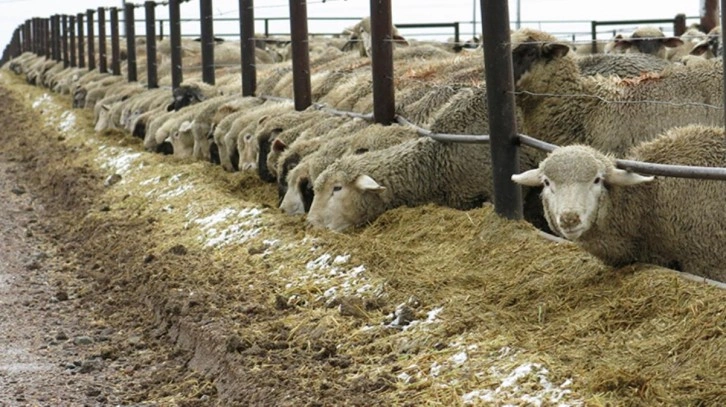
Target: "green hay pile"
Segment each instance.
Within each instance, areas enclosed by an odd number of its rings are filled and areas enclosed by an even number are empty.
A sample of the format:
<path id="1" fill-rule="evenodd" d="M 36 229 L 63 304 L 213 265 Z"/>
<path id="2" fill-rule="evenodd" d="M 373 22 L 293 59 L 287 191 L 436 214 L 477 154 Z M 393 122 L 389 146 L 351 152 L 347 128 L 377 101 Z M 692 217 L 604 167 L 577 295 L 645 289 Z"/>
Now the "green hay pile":
<path id="1" fill-rule="evenodd" d="M 542 237 L 529 223 L 501 220 L 489 205 L 467 212 L 432 206 L 391 210 L 367 227 L 344 234 L 308 229 L 301 217 L 288 217 L 276 209 L 276 189 L 250 174 L 226 173 L 218 166 L 142 152 L 138 144 L 119 134 L 93 135 L 88 113 L 76 110 L 76 136 L 60 141 L 78 153 L 57 166 L 84 166 L 97 173 L 97 183 L 114 173 L 121 173 L 122 181 L 103 190 L 67 232 L 79 243 L 73 247 L 108 272 L 106 284 L 115 285 L 149 304 L 161 324 L 184 320 L 227 351 L 227 368 L 242 371 L 243 383 L 218 384 L 229 397 L 248 402 L 290 402 L 377 405 L 455 405 L 467 402 L 485 405 L 614 405 L 621 406 L 726 405 L 726 290 L 681 278 L 676 272 L 644 264 L 613 270 L 570 243 L 555 243 Z M 43 92 L 3 73 L 2 82 L 25 96 L 29 106 Z M 409 325 L 400 326 L 391 323 L 403 303 Z M 214 224 L 199 222 L 225 212 L 233 213 Z M 211 375 L 224 371 L 198 362 Z M 53 97 L 54 103 L 67 108 L 66 98 Z M 244 399 L 228 387 L 244 389 Z M 132 160 L 122 160 L 130 154 L 139 154 Z"/>

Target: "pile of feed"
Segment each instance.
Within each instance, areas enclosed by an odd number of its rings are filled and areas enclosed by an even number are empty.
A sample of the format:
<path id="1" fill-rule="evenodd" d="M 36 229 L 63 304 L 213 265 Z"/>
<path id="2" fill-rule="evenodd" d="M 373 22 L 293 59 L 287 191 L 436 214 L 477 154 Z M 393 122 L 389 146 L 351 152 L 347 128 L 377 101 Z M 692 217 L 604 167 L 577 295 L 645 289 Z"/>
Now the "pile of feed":
<path id="1" fill-rule="evenodd" d="M 67 250 L 92 271 L 100 290 L 122 290 L 130 300 L 148 305 L 148 336 L 163 336 L 193 354 L 188 365 L 215 383 L 222 404 L 311 405 L 643 405 L 726 405 L 726 290 L 683 278 L 673 271 L 644 264 L 613 270 L 570 243 L 547 241 L 529 223 L 501 220 L 489 205 L 466 212 L 431 205 L 389 211 L 369 226 L 341 234 L 307 228 L 303 218 L 284 215 L 276 208 L 276 189 L 253 174 L 224 172 L 220 166 L 145 152 L 136 140 L 113 131 L 94 135 L 90 112 L 70 109 L 70 98 L 50 94 L 3 70 L 0 83 L 37 117 L 37 129 L 28 129 L 26 139 L 3 139 L 4 148 L 25 152 L 36 176 L 28 182 L 41 194 L 52 196 L 53 232 L 64 237 Z"/>

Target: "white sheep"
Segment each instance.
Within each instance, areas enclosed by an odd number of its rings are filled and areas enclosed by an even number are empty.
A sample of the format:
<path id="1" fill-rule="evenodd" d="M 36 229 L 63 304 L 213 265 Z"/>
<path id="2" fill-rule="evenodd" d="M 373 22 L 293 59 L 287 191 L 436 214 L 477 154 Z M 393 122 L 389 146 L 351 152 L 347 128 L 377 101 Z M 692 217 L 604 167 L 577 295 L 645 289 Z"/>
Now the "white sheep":
<path id="1" fill-rule="evenodd" d="M 608 264 L 617 266 L 635 262 L 652 263 L 726 282 L 726 181 L 644 176 L 616 168 L 614 158 L 587 146 L 574 145 L 556 149 L 537 168 L 512 176 L 512 180 L 523 185 L 544 187 L 541 195 L 547 221 L 552 229 L 562 236 L 573 241 Z M 642 144 L 633 149 L 630 159 L 655 163 L 716 167 L 726 167 L 726 137 L 723 129 L 695 125 L 672 129 L 659 138 Z"/>
<path id="2" fill-rule="evenodd" d="M 461 209 L 471 209 L 490 199 L 486 192 L 491 190 L 492 167 L 488 159 L 489 146 L 484 144 L 441 143 L 428 137 L 424 137 L 396 145 L 386 149 L 342 157 L 329 166 L 314 180 L 314 198 L 306 221 L 313 226 L 342 231 L 350 227 L 364 225 L 372 221 L 387 210 L 401 206 L 413 206 L 428 203 L 435 203 Z"/>

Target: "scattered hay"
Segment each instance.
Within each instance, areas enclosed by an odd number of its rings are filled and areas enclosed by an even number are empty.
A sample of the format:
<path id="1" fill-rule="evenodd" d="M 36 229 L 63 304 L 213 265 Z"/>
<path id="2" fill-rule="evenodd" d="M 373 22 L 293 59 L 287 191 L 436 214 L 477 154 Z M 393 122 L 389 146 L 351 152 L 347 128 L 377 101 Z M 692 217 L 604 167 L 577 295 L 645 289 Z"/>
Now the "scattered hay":
<path id="1" fill-rule="evenodd" d="M 78 251 L 109 272 L 108 283 L 144 298 L 166 323 L 180 319 L 194 322 L 212 343 L 221 342 L 229 360 L 226 368 L 241 372 L 236 386 L 245 392 L 226 395 L 245 403 L 307 402 L 401 405 L 726 405 L 726 291 L 684 279 L 669 270 L 645 264 L 611 269 L 572 244 L 548 241 L 529 224 L 500 219 L 489 205 L 467 212 L 432 205 L 388 211 L 369 226 L 344 234 L 308 229 L 301 217 L 289 217 L 277 210 L 275 189 L 251 174 L 227 173 L 217 166 L 143 152 L 137 144 L 118 145 L 121 135 L 93 136 L 88 112 L 76 112 L 76 136 L 60 142 L 78 153 L 73 159 L 45 163 L 50 168 L 87 167 L 99 184 L 111 173 L 119 173 L 123 180 L 100 191 L 70 231 Z M 66 103 L 2 74 L 2 82 L 26 95 L 27 106 L 38 100 L 49 108 Z"/>

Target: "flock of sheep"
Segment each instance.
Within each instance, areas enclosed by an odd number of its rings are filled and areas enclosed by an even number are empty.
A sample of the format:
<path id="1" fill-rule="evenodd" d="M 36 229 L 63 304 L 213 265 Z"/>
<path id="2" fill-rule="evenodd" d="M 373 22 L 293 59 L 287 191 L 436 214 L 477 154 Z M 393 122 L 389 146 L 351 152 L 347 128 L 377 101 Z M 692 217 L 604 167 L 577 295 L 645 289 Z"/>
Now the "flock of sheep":
<path id="1" fill-rule="evenodd" d="M 476 208 L 494 196 L 489 145 L 441 142 L 422 135 L 414 126 L 373 124 L 367 114 L 373 110 L 369 22 L 367 18 L 348 31 L 349 38 L 311 38 L 309 44 L 313 106 L 302 112 L 294 110 L 289 49 L 261 44 L 256 53 L 257 97 L 241 97 L 240 43 L 220 42 L 215 48 L 216 85 L 202 83 L 199 42 L 183 41 L 184 83 L 172 92 L 168 43 L 162 41 L 158 47 L 160 88 L 147 90 L 142 81 L 128 84 L 123 77 L 75 68 L 27 52 L 7 65 L 33 83 L 73 97 L 73 107 L 93 109 L 98 132 L 116 128 L 143 139 L 146 150 L 218 163 L 229 171 L 256 171 L 262 179 L 278 186 L 280 208 L 289 215 L 305 214 L 308 224 L 340 231 L 366 224 L 393 207 L 435 203 L 462 209 Z M 563 146 L 545 158 L 541 152 L 523 148 L 520 155 L 522 173 L 512 179 L 526 188 L 525 196 L 544 205 L 527 205 L 526 218 L 534 222 L 544 218 L 552 231 L 575 242 L 608 263 L 617 265 L 640 261 L 655 263 L 726 282 L 726 182 L 646 177 L 615 168 L 614 157 L 673 164 L 726 167 L 726 139 L 724 132 L 722 47 L 719 32 L 708 34 L 690 30 L 680 38 L 668 37 L 653 27 L 643 27 L 626 38 L 615 38 L 600 54 L 582 55 L 588 46 L 578 48 L 541 31 L 526 28 L 512 33 L 512 52 L 519 131 L 547 142 Z M 482 48 L 464 52 L 448 44 L 407 40 L 395 32 L 394 65 L 397 114 L 432 132 L 454 134 L 485 134 L 489 132 Z"/>

